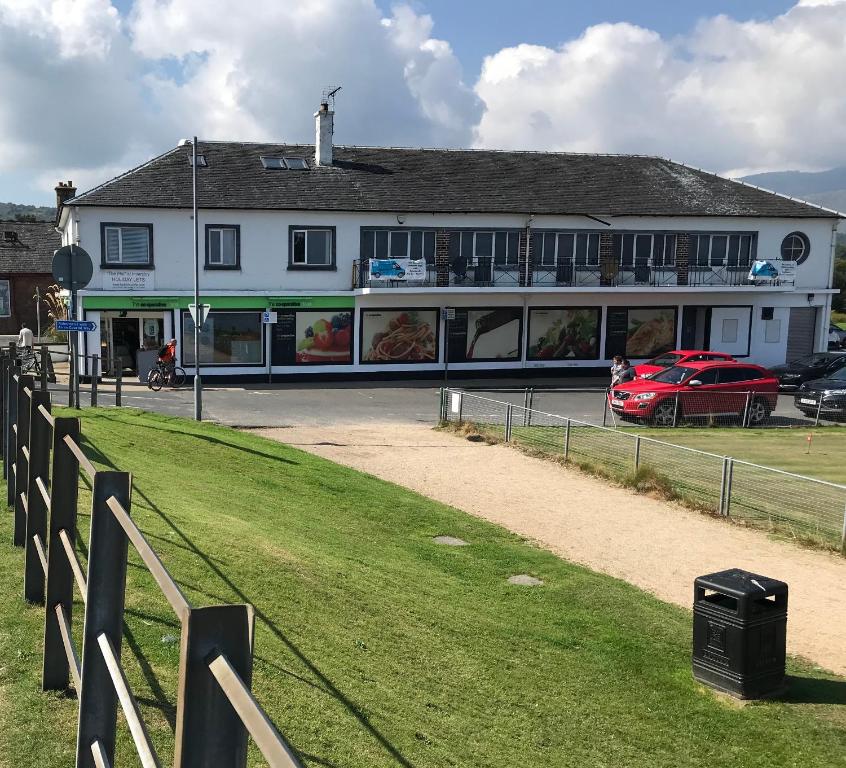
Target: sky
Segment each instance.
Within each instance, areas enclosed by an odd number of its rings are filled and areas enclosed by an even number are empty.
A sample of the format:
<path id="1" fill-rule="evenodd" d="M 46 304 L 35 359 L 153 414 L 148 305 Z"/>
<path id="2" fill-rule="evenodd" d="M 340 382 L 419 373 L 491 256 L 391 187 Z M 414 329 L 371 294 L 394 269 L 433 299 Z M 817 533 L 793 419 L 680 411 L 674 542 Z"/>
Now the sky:
<path id="1" fill-rule="evenodd" d="M 57 180 L 72 180 L 84 190 L 175 146 L 179 139 L 196 134 L 205 139 L 312 142 L 314 111 L 326 86 L 344 86 L 336 100 L 335 140 L 342 144 L 463 147 L 656 154 L 730 175 L 785 169 L 818 170 L 846 164 L 846 0 L 521 0 L 81 0 L 0 0 L 0 200 L 52 205 Z"/>

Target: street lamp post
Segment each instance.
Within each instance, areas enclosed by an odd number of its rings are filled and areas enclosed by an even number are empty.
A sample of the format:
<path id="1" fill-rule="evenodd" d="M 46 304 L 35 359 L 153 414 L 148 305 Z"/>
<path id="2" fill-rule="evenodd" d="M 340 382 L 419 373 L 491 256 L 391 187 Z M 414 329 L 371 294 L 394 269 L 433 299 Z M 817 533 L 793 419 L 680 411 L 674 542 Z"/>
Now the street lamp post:
<path id="1" fill-rule="evenodd" d="M 194 326 L 194 353 L 195 365 L 194 388 L 194 418 L 198 421 L 202 421 L 202 384 L 200 372 L 200 329 L 202 317 L 199 292 L 199 238 L 197 192 L 197 137 L 194 135 L 192 146 L 192 177 L 193 199 L 193 235 L 194 257 L 194 305 L 195 309 Z"/>

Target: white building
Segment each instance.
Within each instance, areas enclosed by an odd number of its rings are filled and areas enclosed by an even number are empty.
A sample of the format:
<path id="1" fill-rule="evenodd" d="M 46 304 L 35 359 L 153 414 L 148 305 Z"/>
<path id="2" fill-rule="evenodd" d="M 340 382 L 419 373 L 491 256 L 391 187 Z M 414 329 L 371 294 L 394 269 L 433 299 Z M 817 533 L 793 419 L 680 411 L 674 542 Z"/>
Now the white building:
<path id="1" fill-rule="evenodd" d="M 617 352 L 637 361 L 674 347 L 719 350 L 769 366 L 825 347 L 832 291 L 833 245 L 840 214 L 656 157 L 332 146 L 332 113 L 324 104 L 316 115 L 317 146 L 198 142 L 198 187 L 202 301 L 213 308 L 200 336 L 204 375 L 263 379 L 296 375 L 438 375 L 448 355 L 450 371 L 600 371 Z M 134 368 L 137 349 L 152 348 L 175 335 L 182 365 L 193 365 L 193 326 L 187 308 L 193 294 L 192 147 L 184 144 L 94 189 L 63 201 L 59 216 L 64 242 L 82 245 L 95 261 L 93 280 L 81 295 L 79 317 L 97 322 L 98 331 L 87 335 L 86 350 Z M 262 324 L 263 309 L 276 312 L 276 323 Z M 754 263 L 767 262 L 760 277 L 749 278 Z M 75 192 L 66 186 L 56 190 L 64 197 Z"/>

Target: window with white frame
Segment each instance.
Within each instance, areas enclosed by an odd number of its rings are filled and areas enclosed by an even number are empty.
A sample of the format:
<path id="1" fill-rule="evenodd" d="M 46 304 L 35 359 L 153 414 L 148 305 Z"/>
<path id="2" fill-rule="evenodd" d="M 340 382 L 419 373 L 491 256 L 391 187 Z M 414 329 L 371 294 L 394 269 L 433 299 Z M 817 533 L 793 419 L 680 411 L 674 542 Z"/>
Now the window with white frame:
<path id="1" fill-rule="evenodd" d="M 298 227 L 292 226 L 290 230 L 289 249 L 289 268 L 335 269 L 335 227 Z"/>
<path id="2" fill-rule="evenodd" d="M 425 259 L 428 264 L 434 264 L 435 246 L 435 230 L 413 230 L 361 229 L 360 258 L 366 259 L 408 258 L 415 260 Z"/>
<path id="3" fill-rule="evenodd" d="M 676 236 L 672 234 L 656 233 L 627 233 L 615 235 L 615 251 L 621 269 L 632 269 L 648 267 L 657 268 L 671 267 L 675 265 Z"/>
<path id="4" fill-rule="evenodd" d="M 754 238 L 753 234 L 710 233 L 712 234 L 690 234 L 690 265 L 702 268 L 724 267 L 741 269 L 749 267 L 753 258 L 754 246 Z"/>
<path id="5" fill-rule="evenodd" d="M 533 258 L 535 266 L 547 269 L 554 269 L 558 266 L 596 267 L 599 265 L 599 251 L 600 237 L 599 233 L 581 232 L 534 232 L 533 236 Z"/>
<path id="6" fill-rule="evenodd" d="M 101 224 L 102 266 L 141 267 L 152 266 L 152 224 L 133 225 L 127 224 Z"/>
<path id="7" fill-rule="evenodd" d="M 10 280 L 0 280 L 0 317 L 7 317 L 11 316 L 11 301 Z"/>
<path id="8" fill-rule="evenodd" d="M 449 248 L 450 263 L 454 263 L 458 259 L 466 260 L 467 265 L 483 263 L 492 260 L 496 269 L 507 270 L 518 265 L 519 239 L 519 233 L 514 231 L 485 231 L 460 230 L 451 232 Z"/>
<path id="9" fill-rule="evenodd" d="M 206 225 L 206 268 L 234 268 L 240 265 L 240 227 L 236 225 Z"/>

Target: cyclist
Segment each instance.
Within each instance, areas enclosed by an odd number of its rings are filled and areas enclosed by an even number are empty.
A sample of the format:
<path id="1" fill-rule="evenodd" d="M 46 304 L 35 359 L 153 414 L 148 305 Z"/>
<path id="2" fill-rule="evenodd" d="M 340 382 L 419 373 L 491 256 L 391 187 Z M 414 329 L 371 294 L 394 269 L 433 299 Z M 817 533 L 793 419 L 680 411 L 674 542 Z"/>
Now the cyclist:
<path id="1" fill-rule="evenodd" d="M 158 362 L 164 366 L 174 363 L 176 358 L 176 352 L 177 340 L 173 338 L 160 348 L 158 354 Z"/>

